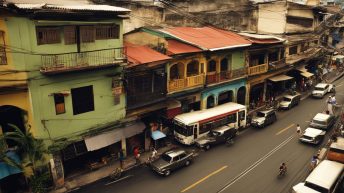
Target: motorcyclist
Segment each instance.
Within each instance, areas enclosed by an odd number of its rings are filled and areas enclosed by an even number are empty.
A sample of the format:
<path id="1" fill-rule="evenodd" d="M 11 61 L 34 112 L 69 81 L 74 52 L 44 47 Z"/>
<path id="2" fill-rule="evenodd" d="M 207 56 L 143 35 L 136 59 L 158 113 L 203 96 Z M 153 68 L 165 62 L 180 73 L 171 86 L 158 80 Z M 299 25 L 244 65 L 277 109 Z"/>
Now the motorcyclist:
<path id="1" fill-rule="evenodd" d="M 287 167 L 285 162 L 283 162 L 280 166 L 279 168 L 280 174 L 285 174 L 287 170 Z"/>

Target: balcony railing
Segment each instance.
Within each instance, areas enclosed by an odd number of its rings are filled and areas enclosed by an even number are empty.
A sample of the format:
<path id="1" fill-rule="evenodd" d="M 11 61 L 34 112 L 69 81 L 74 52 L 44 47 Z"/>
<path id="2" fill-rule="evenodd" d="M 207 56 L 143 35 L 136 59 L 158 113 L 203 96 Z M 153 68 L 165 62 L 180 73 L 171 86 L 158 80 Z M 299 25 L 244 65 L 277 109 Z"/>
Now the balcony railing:
<path id="1" fill-rule="evenodd" d="M 266 64 L 262 64 L 260 65 L 259 65 L 251 67 L 248 68 L 248 75 L 254 75 L 263 73 L 267 72 L 268 68 L 268 65 Z"/>
<path id="2" fill-rule="evenodd" d="M 206 79 L 206 83 L 208 84 L 212 84 L 222 82 L 228 80 L 230 80 L 232 77 L 231 71 L 223 71 L 219 73 L 217 73 L 207 74 Z"/>
<path id="3" fill-rule="evenodd" d="M 114 65 L 124 62 L 125 56 L 123 52 L 123 48 L 116 48 L 112 49 L 101 50 L 91 51 L 74 53 L 56 54 L 43 55 L 41 59 L 42 59 L 42 63 L 41 72 L 47 74 L 51 74 L 63 72 L 68 71 L 73 71 L 85 69 L 96 68 Z"/>
<path id="4" fill-rule="evenodd" d="M 232 70 L 232 74 L 231 78 L 233 79 L 238 78 L 245 76 L 246 76 L 246 68 L 242 68 L 238 69 Z"/>
<path id="5" fill-rule="evenodd" d="M 202 85 L 204 84 L 204 74 L 200 74 L 198 75 L 187 77 L 183 79 L 177 79 L 171 80 L 169 81 L 168 90 L 170 92 L 178 91 L 183 90 L 187 88 L 189 88 Z"/>
<path id="6" fill-rule="evenodd" d="M 286 62 L 285 58 L 282 59 L 277 61 L 271 62 L 269 62 L 269 70 L 272 70 L 281 68 L 285 66 L 286 66 Z"/>

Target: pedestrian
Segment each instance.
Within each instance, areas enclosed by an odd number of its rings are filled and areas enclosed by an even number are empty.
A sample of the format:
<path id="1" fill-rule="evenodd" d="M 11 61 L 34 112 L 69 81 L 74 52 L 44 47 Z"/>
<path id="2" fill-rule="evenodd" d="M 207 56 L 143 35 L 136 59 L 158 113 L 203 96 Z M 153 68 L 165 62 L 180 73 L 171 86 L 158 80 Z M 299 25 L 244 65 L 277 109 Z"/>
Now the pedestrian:
<path id="1" fill-rule="evenodd" d="M 157 151 L 153 146 L 151 155 L 150 160 L 152 161 L 156 158 L 157 154 Z"/>
<path id="2" fill-rule="evenodd" d="M 317 166 L 318 162 L 318 160 L 316 156 L 313 156 L 311 160 L 311 171 Z"/>
<path id="3" fill-rule="evenodd" d="M 320 148 L 317 152 L 317 156 L 316 154 L 317 159 L 320 159 L 321 150 Z"/>
<path id="4" fill-rule="evenodd" d="M 134 149 L 134 155 L 136 162 L 136 164 L 139 164 L 140 162 L 139 157 L 140 159 L 139 149 L 140 148 L 136 147 Z"/>
<path id="5" fill-rule="evenodd" d="M 122 170 L 123 169 L 124 159 L 124 151 L 122 148 L 119 153 L 120 166 Z"/>
<path id="6" fill-rule="evenodd" d="M 300 137 L 302 135 L 301 128 L 299 124 L 297 124 L 296 130 L 297 128 L 297 133 Z"/>

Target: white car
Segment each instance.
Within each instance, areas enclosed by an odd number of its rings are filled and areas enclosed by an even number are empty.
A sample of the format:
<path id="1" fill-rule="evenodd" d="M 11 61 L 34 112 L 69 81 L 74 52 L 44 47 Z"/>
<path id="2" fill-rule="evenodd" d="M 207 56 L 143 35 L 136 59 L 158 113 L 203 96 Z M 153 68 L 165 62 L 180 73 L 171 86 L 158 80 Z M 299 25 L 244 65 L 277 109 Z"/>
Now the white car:
<path id="1" fill-rule="evenodd" d="M 309 128 L 306 129 L 304 133 L 299 139 L 301 141 L 307 143 L 316 144 L 316 145 L 322 142 L 326 133 L 326 131 L 309 127 Z"/>
<path id="2" fill-rule="evenodd" d="M 327 93 L 334 92 L 334 88 L 332 84 L 322 83 L 318 83 L 320 84 L 317 84 L 312 92 L 312 96 L 318 98 L 323 98 Z"/>

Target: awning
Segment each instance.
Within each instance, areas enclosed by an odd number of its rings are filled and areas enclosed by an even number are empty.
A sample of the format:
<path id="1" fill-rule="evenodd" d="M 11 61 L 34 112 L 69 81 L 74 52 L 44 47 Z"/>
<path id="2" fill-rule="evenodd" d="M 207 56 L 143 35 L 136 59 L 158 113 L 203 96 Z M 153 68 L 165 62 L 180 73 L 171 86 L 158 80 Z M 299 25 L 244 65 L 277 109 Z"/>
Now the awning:
<path id="1" fill-rule="evenodd" d="M 304 72 L 300 74 L 303 75 L 301 76 L 308 78 L 313 76 L 315 74 L 308 72 Z"/>
<path id="2" fill-rule="evenodd" d="M 113 144 L 117 142 L 121 141 L 122 138 L 128 138 L 137 134 L 142 133 L 142 132 L 145 128 L 145 124 L 141 122 L 137 122 L 129 126 L 127 126 L 123 128 L 118 128 L 108 132 L 102 133 L 102 134 L 90 137 L 84 139 L 88 151 L 94 151 Z"/>
<path id="3" fill-rule="evenodd" d="M 21 171 L 20 169 L 13 166 L 9 165 L 4 162 L 0 162 L 0 180 L 8 176 L 15 174 L 21 173 Z M 14 152 L 10 151 L 6 153 L 6 156 L 13 160 L 15 163 L 20 164 L 20 160 L 18 155 Z"/>
<path id="4" fill-rule="evenodd" d="M 151 135 L 151 137 L 154 139 L 152 140 L 156 140 L 166 137 L 166 135 L 160 131 L 158 130 L 154 131 L 153 131 Z"/>
<path id="5" fill-rule="evenodd" d="M 301 66 L 295 69 L 301 72 L 307 72 L 308 71 L 305 67 L 305 65 Z"/>
<path id="6" fill-rule="evenodd" d="M 284 81 L 289 80 L 294 78 L 286 75 L 277 75 L 279 76 L 275 76 L 268 79 L 274 82 Z"/>

